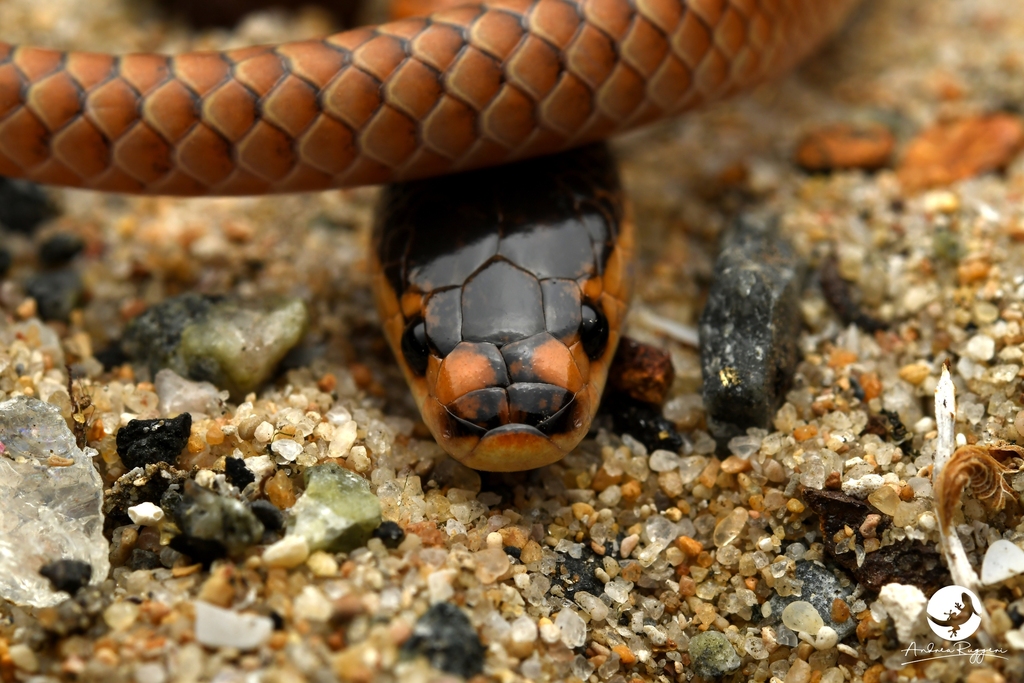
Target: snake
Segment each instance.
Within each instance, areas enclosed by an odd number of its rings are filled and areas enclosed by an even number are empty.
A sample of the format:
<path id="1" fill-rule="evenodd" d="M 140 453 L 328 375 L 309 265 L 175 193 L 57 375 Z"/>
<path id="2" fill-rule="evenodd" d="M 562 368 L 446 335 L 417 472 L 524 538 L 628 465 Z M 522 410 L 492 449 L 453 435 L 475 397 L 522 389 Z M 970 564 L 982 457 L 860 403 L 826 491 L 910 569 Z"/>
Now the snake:
<path id="1" fill-rule="evenodd" d="M 455 458 L 479 470 L 514 471 L 539 467 L 561 459 L 587 435 L 626 314 L 632 276 L 633 227 L 611 157 L 597 143 L 619 133 L 720 100 L 785 73 L 836 31 L 859 0 L 491 0 L 311 40 L 214 52 L 112 55 L 0 44 L 0 176 L 101 191 L 190 197 L 305 192 L 387 183 L 374 224 L 374 291 L 386 335 L 434 438 Z"/>

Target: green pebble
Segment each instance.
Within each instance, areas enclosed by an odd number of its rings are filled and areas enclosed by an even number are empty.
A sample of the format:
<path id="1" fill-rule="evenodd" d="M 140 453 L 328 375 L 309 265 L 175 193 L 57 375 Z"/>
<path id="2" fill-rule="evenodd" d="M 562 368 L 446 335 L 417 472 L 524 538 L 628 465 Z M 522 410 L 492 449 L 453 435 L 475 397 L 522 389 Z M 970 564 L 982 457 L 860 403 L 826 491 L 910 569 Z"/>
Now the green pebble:
<path id="1" fill-rule="evenodd" d="M 688 649 L 694 672 L 699 676 L 706 679 L 718 678 L 738 668 L 742 663 L 733 646 L 723 633 L 715 631 L 709 631 L 699 634 L 690 639 Z"/>
<path id="2" fill-rule="evenodd" d="M 241 396 L 256 389 L 270 378 L 276 366 L 301 339 L 308 323 L 308 315 L 304 304 L 294 298 L 269 303 L 261 307 L 250 307 L 230 302 L 217 304 L 206 319 L 183 329 L 179 351 L 188 367 L 216 365 L 222 376 L 219 386 L 229 389 L 233 396 Z"/>
<path id="3" fill-rule="evenodd" d="M 307 468 L 304 473 L 306 488 L 304 493 L 291 509 L 289 535 L 299 534 L 305 538 L 311 551 L 322 550 L 345 552 L 364 545 L 374 531 L 381 523 L 381 508 L 379 500 L 370 490 L 368 480 L 332 462 Z"/>

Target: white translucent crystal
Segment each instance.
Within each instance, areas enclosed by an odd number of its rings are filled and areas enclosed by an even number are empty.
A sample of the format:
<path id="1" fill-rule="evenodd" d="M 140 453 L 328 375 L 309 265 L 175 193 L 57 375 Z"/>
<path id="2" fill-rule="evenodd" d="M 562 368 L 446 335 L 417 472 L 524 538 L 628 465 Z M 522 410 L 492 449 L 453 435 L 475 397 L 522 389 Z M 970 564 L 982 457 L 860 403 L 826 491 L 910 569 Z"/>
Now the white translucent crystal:
<path id="1" fill-rule="evenodd" d="M 66 594 L 53 591 L 48 580 L 38 573 L 42 566 L 61 559 L 84 561 L 92 567 L 92 584 L 104 581 L 109 570 L 109 545 L 102 533 L 103 525 L 102 504 L 103 484 L 90 456 L 77 447 L 74 436 L 57 408 L 33 398 L 20 397 L 0 403 L 0 596 L 18 604 L 42 607 L 53 606 L 67 598 Z"/>
<path id="2" fill-rule="evenodd" d="M 569 648 L 573 648 L 582 647 L 586 642 L 587 629 L 584 621 L 575 611 L 569 608 L 563 608 L 555 618 L 554 623 L 559 629 L 562 642 Z"/>
<path id="3" fill-rule="evenodd" d="M 981 574 L 981 581 L 983 585 L 990 585 L 998 583 L 1017 575 L 1024 573 L 1024 551 L 1008 540 L 1000 539 L 990 545 L 983 560 Z"/>
<path id="4" fill-rule="evenodd" d="M 268 617 L 252 614 L 244 614 L 219 607 L 203 601 L 195 601 L 195 637 L 198 642 L 209 647 L 232 647 L 242 650 L 249 650 L 258 647 L 268 640 L 273 631 L 273 621 Z"/>
<path id="5" fill-rule="evenodd" d="M 222 392 L 210 382 L 194 382 L 180 376 L 170 369 L 162 369 L 155 375 L 154 384 L 159 398 L 161 411 L 173 415 L 190 412 L 195 420 L 197 415 L 219 415 L 228 395 L 227 391 Z"/>

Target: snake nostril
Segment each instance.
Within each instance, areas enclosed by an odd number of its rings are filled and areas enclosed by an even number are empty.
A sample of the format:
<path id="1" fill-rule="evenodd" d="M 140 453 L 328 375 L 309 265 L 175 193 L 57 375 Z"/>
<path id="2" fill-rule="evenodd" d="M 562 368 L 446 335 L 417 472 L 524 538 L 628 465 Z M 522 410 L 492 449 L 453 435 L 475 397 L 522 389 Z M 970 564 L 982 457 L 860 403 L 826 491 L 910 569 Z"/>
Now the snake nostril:
<path id="1" fill-rule="evenodd" d="M 510 422 L 527 424 L 536 426 L 549 419 L 561 410 L 573 400 L 573 394 L 563 388 L 548 384 L 534 383 L 515 383 L 508 388 Z"/>

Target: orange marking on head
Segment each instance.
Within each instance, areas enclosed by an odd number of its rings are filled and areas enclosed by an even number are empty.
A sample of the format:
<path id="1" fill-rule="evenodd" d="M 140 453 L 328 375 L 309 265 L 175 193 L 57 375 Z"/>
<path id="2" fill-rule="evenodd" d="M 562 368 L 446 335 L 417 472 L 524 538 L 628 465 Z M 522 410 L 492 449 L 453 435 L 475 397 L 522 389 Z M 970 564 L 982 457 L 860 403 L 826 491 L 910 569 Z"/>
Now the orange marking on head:
<path id="1" fill-rule="evenodd" d="M 478 351 L 474 343 L 461 342 L 442 362 L 435 388 L 435 396 L 442 404 L 446 405 L 471 391 L 501 384 L 506 378 L 497 376 L 491 361 Z"/>
<path id="2" fill-rule="evenodd" d="M 564 344 L 552 338 L 535 349 L 531 362 L 532 373 L 537 376 L 538 380 L 564 388 L 574 393 L 580 390 L 585 382 L 584 378 L 576 364 L 570 351 Z M 514 375 L 516 370 L 510 369 Z"/>
<path id="3" fill-rule="evenodd" d="M 414 290 L 408 290 L 402 295 L 401 302 L 402 313 L 407 319 L 412 318 L 420 314 L 423 308 L 423 297 L 421 293 Z"/>

